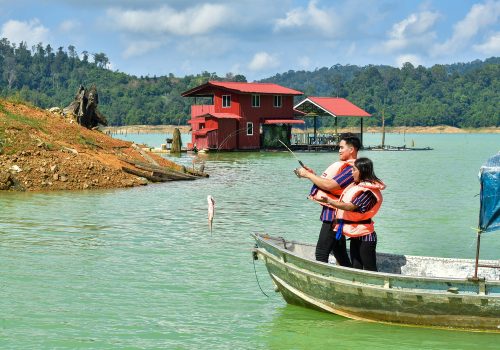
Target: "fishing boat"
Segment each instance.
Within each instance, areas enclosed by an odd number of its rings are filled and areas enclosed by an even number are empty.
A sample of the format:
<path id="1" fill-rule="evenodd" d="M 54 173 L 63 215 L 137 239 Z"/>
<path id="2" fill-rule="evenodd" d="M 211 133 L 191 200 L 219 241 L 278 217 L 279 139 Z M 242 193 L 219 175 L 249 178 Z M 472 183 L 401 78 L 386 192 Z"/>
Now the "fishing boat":
<path id="1" fill-rule="evenodd" d="M 334 257 L 330 256 L 329 263 L 315 261 L 315 245 L 262 234 L 252 234 L 255 240 L 254 259 L 263 260 L 276 289 L 288 303 L 328 312 L 358 320 L 410 325 L 500 332 L 500 260 L 479 260 L 480 235 L 500 229 L 500 154 L 490 159 L 481 169 L 481 197 L 480 220 L 477 239 L 476 259 L 461 259 L 377 253 L 377 272 L 348 268 L 336 264 Z"/>

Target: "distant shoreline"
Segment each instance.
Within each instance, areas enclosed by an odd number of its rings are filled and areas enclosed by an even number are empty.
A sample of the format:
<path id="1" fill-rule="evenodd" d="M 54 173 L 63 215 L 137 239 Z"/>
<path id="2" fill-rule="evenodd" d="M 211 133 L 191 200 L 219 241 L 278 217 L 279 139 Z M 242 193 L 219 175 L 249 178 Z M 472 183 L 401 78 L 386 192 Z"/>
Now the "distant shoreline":
<path id="1" fill-rule="evenodd" d="M 500 133 L 500 127 L 474 128 L 458 128 L 450 126 L 442 125 L 441 126 L 419 127 L 386 127 L 386 133 L 401 134 L 405 133 L 410 134 L 456 134 L 460 133 L 483 134 L 491 134 Z M 103 127 L 102 131 L 107 133 L 118 134 L 133 134 L 137 133 L 141 134 L 158 133 L 172 134 L 175 128 L 178 128 L 182 134 L 186 134 L 190 132 L 191 127 L 188 125 L 182 125 L 178 126 L 174 125 L 130 125 L 128 126 L 119 126 Z M 382 133 L 382 127 L 368 127 L 364 129 L 364 133 Z M 337 132 L 359 132 L 359 128 L 351 127 L 352 128 L 343 129 L 339 128 Z M 322 129 L 324 128 L 318 130 L 319 133 L 333 133 L 335 129 Z M 295 128 L 293 130 L 294 133 L 300 133 L 305 132 L 301 129 Z M 313 133 L 313 129 L 309 128 L 306 132 Z"/>

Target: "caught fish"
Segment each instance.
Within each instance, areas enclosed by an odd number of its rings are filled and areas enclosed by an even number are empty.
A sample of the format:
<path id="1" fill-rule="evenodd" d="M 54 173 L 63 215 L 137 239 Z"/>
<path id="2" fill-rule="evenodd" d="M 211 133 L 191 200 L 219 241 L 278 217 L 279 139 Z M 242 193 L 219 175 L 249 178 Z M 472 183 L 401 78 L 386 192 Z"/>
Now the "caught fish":
<path id="1" fill-rule="evenodd" d="M 210 195 L 207 196 L 208 208 L 208 221 L 210 232 L 211 234 L 212 232 L 212 224 L 215 212 L 215 202 L 214 198 Z"/>

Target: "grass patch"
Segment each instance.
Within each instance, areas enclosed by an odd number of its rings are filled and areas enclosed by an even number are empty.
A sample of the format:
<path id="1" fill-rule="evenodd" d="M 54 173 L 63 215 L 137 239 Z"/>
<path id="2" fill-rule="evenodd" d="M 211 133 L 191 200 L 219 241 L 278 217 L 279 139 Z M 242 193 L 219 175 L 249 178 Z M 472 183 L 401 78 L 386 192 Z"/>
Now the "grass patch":
<path id="1" fill-rule="evenodd" d="M 4 114 L 6 118 L 12 121 L 23 124 L 35 129 L 45 132 L 45 131 L 42 125 L 43 125 L 41 121 L 18 114 L 13 113 L 9 111 L 1 104 L 0 105 L 0 112 Z"/>
<path id="2" fill-rule="evenodd" d="M 79 135 L 79 137 L 78 142 L 83 145 L 89 147 L 93 149 L 98 148 L 102 148 L 101 146 L 97 144 L 95 140 L 91 138 L 87 138 L 81 135 Z"/>

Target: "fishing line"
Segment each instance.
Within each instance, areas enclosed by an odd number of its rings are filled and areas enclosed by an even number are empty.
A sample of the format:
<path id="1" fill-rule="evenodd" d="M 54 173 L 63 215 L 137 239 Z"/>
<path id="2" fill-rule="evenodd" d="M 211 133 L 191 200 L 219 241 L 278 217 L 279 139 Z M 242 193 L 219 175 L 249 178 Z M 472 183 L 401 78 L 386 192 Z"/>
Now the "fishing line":
<path id="1" fill-rule="evenodd" d="M 230 133 L 221 143 L 217 148 L 216 156 L 215 158 L 216 162 L 218 160 L 219 152 L 226 143 L 229 142 L 229 139 L 234 136 L 235 136 L 244 131 L 248 129 L 245 126 L 244 128 L 238 129 L 237 130 Z"/>
<path id="2" fill-rule="evenodd" d="M 253 264 L 256 280 L 260 290 L 265 296 L 269 298 L 269 297 L 263 290 L 260 284 L 256 270 L 255 262 L 255 258 L 252 257 Z"/>

